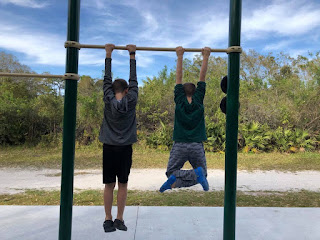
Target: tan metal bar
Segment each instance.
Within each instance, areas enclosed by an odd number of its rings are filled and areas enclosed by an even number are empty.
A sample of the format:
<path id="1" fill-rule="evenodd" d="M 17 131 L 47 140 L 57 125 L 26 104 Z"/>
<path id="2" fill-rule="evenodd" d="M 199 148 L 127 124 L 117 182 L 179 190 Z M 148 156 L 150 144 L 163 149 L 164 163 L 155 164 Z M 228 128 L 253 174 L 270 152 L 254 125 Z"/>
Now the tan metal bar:
<path id="1" fill-rule="evenodd" d="M 105 45 L 100 45 L 82 44 L 78 43 L 80 42 L 70 41 L 66 41 L 65 43 L 65 47 L 71 47 L 80 49 L 82 48 L 101 49 L 105 49 Z M 136 47 L 136 50 L 145 51 L 166 51 L 175 52 L 176 48 L 153 47 L 152 47 Z M 212 48 L 210 52 L 224 52 L 228 53 L 235 52 L 242 52 L 242 50 L 241 46 L 232 46 L 226 49 L 216 49 Z M 185 48 L 185 52 L 200 52 L 203 50 L 200 48 Z M 126 46 L 115 46 L 116 51 L 117 50 L 127 50 Z"/>
<path id="2" fill-rule="evenodd" d="M 175 52 L 176 50 L 176 48 L 172 48 L 154 47 L 136 47 L 136 50 L 145 51 L 166 51 Z M 84 44 L 80 44 L 80 48 L 88 48 L 101 49 L 105 49 L 105 45 L 96 45 Z M 185 52 L 200 52 L 203 50 L 200 48 L 185 48 Z M 228 52 L 228 49 L 211 49 L 211 52 Z M 127 50 L 126 46 L 115 46 L 115 49 L 118 50 Z"/>
<path id="3" fill-rule="evenodd" d="M 70 73 L 65 73 L 64 75 L 60 75 L 44 74 L 38 74 L 20 73 L 8 73 L 0 72 L 0 78 L 1 76 L 14 77 L 28 77 L 45 78 L 61 78 L 65 80 L 79 80 L 80 76 L 78 74 Z"/>
<path id="4" fill-rule="evenodd" d="M 60 75 L 44 74 L 39 74 L 23 73 L 10 73 L 0 72 L 0 76 L 15 77 L 28 77 L 45 78 L 64 78 L 64 75 Z"/>

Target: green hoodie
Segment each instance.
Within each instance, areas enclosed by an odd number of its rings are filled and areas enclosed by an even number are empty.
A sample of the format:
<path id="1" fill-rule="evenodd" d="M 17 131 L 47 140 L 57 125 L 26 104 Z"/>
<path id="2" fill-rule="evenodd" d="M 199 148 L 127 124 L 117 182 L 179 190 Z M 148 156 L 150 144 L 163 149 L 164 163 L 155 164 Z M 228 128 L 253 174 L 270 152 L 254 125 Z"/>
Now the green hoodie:
<path id="1" fill-rule="evenodd" d="M 192 98 L 192 102 L 189 104 L 182 84 L 176 84 L 174 92 L 175 96 L 174 99 L 176 104 L 175 113 L 175 120 L 174 125 L 173 140 L 176 142 L 201 142 L 207 140 L 206 135 L 204 116 L 204 110 L 203 101 L 205 93 L 206 82 L 198 82 L 196 90 Z"/>

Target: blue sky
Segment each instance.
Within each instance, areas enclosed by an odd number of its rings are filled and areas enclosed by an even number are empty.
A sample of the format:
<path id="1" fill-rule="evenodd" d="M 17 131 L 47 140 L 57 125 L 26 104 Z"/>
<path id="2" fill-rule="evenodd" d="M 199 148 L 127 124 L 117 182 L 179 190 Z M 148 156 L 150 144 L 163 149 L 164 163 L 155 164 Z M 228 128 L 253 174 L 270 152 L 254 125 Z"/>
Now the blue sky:
<path id="1" fill-rule="evenodd" d="M 214 48 L 226 48 L 228 43 L 229 13 L 229 0 L 200 0 L 196 1 L 188 0 L 97 0 L 82 0 L 80 16 L 80 43 L 97 44 L 113 43 L 117 45 L 135 44 L 139 46 L 162 47 L 174 47 L 179 46 L 200 48 L 206 46 Z M 0 51 L 14 54 L 23 63 L 29 66 L 38 73 L 48 71 L 53 74 L 63 74 L 65 70 L 65 50 L 63 46 L 66 39 L 67 14 L 68 0 L 0 0 Z M 294 57 L 319 51 L 320 43 L 320 0 L 243 0 L 241 45 L 245 51 L 253 49 L 262 54 L 284 52 Z M 169 69 L 174 68 L 176 55 L 172 52 L 141 52 L 137 53 L 138 76 L 139 80 L 154 76 L 166 65 Z M 95 77 L 101 77 L 104 66 L 105 51 L 96 49 L 80 49 L 79 74 Z M 127 79 L 129 74 L 129 63 L 127 51 L 115 51 L 113 55 L 113 68 L 114 76 Z M 192 59 L 194 55 L 186 52 L 185 57 Z M 215 56 L 226 56 L 221 53 Z"/>

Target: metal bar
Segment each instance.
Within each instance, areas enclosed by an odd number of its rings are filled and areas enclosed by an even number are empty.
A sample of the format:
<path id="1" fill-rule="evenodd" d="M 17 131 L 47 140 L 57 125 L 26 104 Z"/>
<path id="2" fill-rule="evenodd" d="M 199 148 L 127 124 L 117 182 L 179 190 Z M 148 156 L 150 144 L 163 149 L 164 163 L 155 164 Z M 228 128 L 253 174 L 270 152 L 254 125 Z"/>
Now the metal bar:
<path id="1" fill-rule="evenodd" d="M 145 51 L 166 51 L 175 52 L 176 50 L 176 48 L 172 48 L 156 47 L 136 47 L 136 50 Z M 105 45 L 96 45 L 84 44 L 80 44 L 80 48 L 88 48 L 101 49 L 105 49 Z M 185 52 L 200 52 L 203 50 L 200 48 L 185 48 Z M 211 52 L 227 52 L 227 49 L 211 49 Z M 115 49 L 118 50 L 127 50 L 126 46 L 115 46 Z"/>
<path id="2" fill-rule="evenodd" d="M 236 213 L 236 196 L 237 174 L 237 154 L 238 132 L 238 123 L 239 101 L 239 85 L 240 63 L 240 53 L 233 52 L 228 54 L 228 78 L 227 101 L 226 124 L 226 144 L 225 167 L 225 188 L 224 211 L 224 223 L 223 240 L 235 240 Z M 240 46 L 241 22 L 241 10 L 242 0 L 230 0 L 229 35 L 229 46 Z"/>
<path id="3" fill-rule="evenodd" d="M 0 76 L 15 77 L 27 77 L 44 78 L 63 78 L 64 76 L 65 75 L 60 75 L 44 74 L 40 74 L 24 73 L 10 73 L 0 72 Z"/>
<path id="4" fill-rule="evenodd" d="M 61 189 L 60 210 L 59 233 L 59 240 L 71 240 L 72 218 L 73 196 L 74 161 L 75 149 L 75 138 L 76 116 L 77 90 L 77 81 L 66 78 L 64 107 L 63 134 L 62 164 Z M 79 29 L 80 7 L 80 0 L 69 0 L 68 5 L 68 22 L 67 41 L 79 41 Z M 78 63 L 79 49 L 69 47 L 66 51 L 66 72 L 78 74 Z"/>

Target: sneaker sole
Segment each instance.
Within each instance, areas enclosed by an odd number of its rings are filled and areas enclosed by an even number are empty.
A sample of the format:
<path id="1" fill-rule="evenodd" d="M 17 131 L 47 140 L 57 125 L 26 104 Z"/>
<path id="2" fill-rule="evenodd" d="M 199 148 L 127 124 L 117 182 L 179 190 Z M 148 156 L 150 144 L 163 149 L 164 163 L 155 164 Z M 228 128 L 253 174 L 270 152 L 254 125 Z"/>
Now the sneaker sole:
<path id="1" fill-rule="evenodd" d="M 104 229 L 105 232 L 112 232 L 116 231 L 116 228 L 111 228 L 113 229 Z"/>
<path id="2" fill-rule="evenodd" d="M 117 228 L 118 230 L 123 231 L 127 231 L 127 229 L 123 229 Z"/>
<path id="3" fill-rule="evenodd" d="M 204 191 L 208 191 L 209 190 L 209 185 L 207 181 L 206 182 L 202 182 L 200 183 L 202 186 Z M 208 188 L 205 188 L 204 186 L 205 184 Z"/>
<path id="4" fill-rule="evenodd" d="M 123 231 L 127 231 L 127 228 L 122 228 L 119 226 L 113 226 L 117 229 Z"/>

